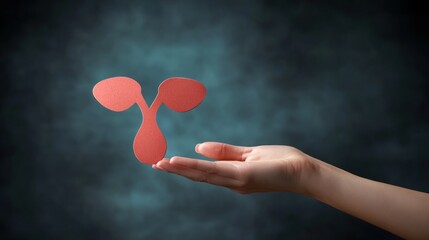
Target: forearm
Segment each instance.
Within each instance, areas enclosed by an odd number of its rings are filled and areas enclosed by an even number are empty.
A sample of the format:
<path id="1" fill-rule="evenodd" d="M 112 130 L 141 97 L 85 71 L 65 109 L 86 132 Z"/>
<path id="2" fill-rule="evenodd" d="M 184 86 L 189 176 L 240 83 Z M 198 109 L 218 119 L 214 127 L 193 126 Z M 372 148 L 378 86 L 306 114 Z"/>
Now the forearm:
<path id="1" fill-rule="evenodd" d="M 318 166 L 314 173 L 307 177 L 308 194 L 316 199 L 342 211 L 382 228 L 399 236 L 409 239 L 429 239 L 429 194 L 415 191 L 362 178 L 325 163 L 317 160 Z"/>

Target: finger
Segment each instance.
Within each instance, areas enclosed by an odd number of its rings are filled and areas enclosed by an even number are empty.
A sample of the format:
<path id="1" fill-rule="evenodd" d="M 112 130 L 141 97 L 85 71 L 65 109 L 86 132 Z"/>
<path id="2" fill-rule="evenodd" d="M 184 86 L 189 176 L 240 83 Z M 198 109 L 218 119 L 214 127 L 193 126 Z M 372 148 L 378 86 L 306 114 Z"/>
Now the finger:
<path id="1" fill-rule="evenodd" d="M 170 159 L 170 164 L 174 165 L 178 165 L 192 169 L 201 171 L 217 175 L 224 177 L 234 178 L 238 178 L 239 172 L 237 166 L 227 162 L 215 162 L 195 159 L 176 156 Z"/>
<path id="2" fill-rule="evenodd" d="M 152 168 L 156 170 L 163 171 L 163 169 L 162 169 L 155 164 L 152 164 Z"/>
<path id="3" fill-rule="evenodd" d="M 158 166 L 166 171 L 182 176 L 194 181 L 201 182 L 205 182 L 214 185 L 226 187 L 230 188 L 234 188 L 240 186 L 240 182 L 237 180 L 231 178 L 223 177 L 205 172 L 197 170 L 187 168 L 179 165 L 175 165 L 171 164 L 167 161 L 161 161 L 157 163 L 157 167 Z"/>
<path id="4" fill-rule="evenodd" d="M 156 170 L 163 171 L 165 170 L 160 167 L 155 163 L 156 164 L 152 164 L 152 168 Z M 163 158 L 163 159 L 159 161 L 169 161 L 169 159 L 167 158 Z"/>
<path id="5" fill-rule="evenodd" d="M 209 158 L 220 160 L 233 160 L 244 161 L 250 152 L 252 148 L 248 147 L 237 146 L 228 144 L 216 142 L 204 142 L 206 143 L 196 144 L 195 151 Z"/>
<path id="6" fill-rule="evenodd" d="M 155 164 L 153 164 L 153 168 L 157 170 L 164 171 L 168 172 L 167 171 L 167 169 L 164 169 L 163 166 L 166 166 L 164 165 L 169 164 L 170 159 L 166 158 L 164 158 Z"/>

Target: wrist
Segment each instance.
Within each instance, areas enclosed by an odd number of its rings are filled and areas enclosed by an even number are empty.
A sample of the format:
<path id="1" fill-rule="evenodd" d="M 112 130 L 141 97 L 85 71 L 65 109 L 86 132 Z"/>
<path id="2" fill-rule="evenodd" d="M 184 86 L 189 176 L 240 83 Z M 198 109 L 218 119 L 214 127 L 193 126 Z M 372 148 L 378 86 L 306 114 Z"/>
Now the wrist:
<path id="1" fill-rule="evenodd" d="M 304 154 L 304 161 L 301 161 L 301 171 L 300 171 L 298 176 L 296 176 L 298 181 L 296 182 L 297 186 L 295 193 L 306 196 L 313 197 L 318 177 L 318 175 L 320 175 L 321 168 L 322 166 L 320 161 L 308 155 Z"/>
<path id="2" fill-rule="evenodd" d="M 311 170 L 307 172 L 303 178 L 303 191 L 304 189 L 303 195 L 311 197 L 318 200 L 321 200 L 325 194 L 325 192 L 329 190 L 329 188 L 333 188 L 336 183 L 332 179 L 335 175 L 336 169 L 335 167 L 317 159 L 313 158 L 309 156 L 311 163 Z"/>

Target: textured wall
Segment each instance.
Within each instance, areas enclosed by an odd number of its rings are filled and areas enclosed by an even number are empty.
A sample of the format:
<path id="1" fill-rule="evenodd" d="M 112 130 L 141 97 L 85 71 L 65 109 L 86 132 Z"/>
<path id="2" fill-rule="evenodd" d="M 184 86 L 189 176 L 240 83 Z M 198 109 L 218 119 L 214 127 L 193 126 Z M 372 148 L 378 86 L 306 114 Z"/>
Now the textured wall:
<path id="1" fill-rule="evenodd" d="M 162 106 L 157 118 L 168 142 L 167 156 L 179 155 L 195 157 L 194 144 L 204 141 L 220 141 L 241 145 L 280 144 L 293 145 L 318 158 L 362 176 L 423 191 L 429 191 L 429 119 L 428 106 L 429 46 L 427 8 L 408 1 L 347 1 L 310 3 L 305 1 L 276 2 L 250 1 L 106 1 L 19 1 L 1 1 L 0 6 L 2 30 L 1 47 L 1 160 L 0 223 L 2 239 L 191 239 L 375 239 L 396 237 L 314 200 L 287 193 L 239 195 L 228 190 L 191 182 L 179 177 L 159 172 L 139 163 L 133 155 L 132 141 L 142 119 L 137 105 L 122 113 L 111 112 L 98 104 L 91 94 L 93 85 L 103 78 L 121 75 L 132 77 L 140 82 L 145 98 L 151 102 L 161 81 L 170 76 L 190 77 L 203 82 L 207 88 L 207 97 L 199 107 L 188 113 L 176 113 Z"/>

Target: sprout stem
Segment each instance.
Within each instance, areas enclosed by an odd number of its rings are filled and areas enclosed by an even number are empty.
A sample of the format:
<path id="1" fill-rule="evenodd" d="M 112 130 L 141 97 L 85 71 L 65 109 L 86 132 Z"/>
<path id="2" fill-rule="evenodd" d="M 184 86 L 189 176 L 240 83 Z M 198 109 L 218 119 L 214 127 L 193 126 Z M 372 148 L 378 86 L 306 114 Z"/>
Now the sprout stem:
<path id="1" fill-rule="evenodd" d="M 140 94 L 137 99 L 136 102 L 140 109 L 141 109 L 142 115 L 143 115 L 150 110 L 149 109 L 149 108 L 142 94 Z"/>
<path id="2" fill-rule="evenodd" d="M 158 93 L 151 105 L 150 108 L 151 111 L 156 113 L 160 106 L 161 106 L 162 102 L 158 96 L 159 96 L 159 93 Z"/>

